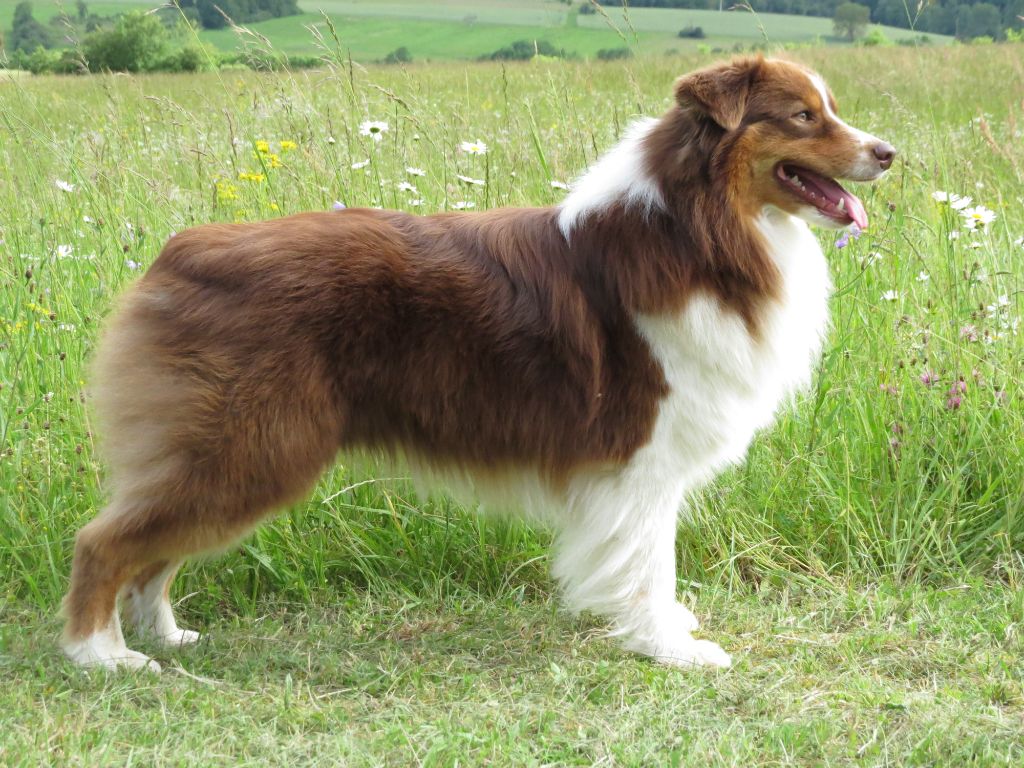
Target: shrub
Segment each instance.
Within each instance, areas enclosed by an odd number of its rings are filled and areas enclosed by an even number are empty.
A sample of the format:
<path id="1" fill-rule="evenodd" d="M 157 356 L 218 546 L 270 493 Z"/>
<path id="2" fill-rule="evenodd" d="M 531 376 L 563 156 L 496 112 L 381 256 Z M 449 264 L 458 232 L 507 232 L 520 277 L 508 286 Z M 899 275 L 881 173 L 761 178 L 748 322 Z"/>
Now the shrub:
<path id="1" fill-rule="evenodd" d="M 189 72 L 208 71 L 217 68 L 219 61 L 219 55 L 212 47 L 199 43 L 189 43 L 181 48 L 170 52 L 154 65 L 153 70 L 172 72 Z"/>
<path id="2" fill-rule="evenodd" d="M 617 47 L 619 48 L 602 49 L 598 50 L 596 54 L 597 58 L 601 60 L 613 60 L 630 58 L 634 55 L 632 50 L 627 47 Z"/>
<path id="3" fill-rule="evenodd" d="M 163 23 L 155 16 L 136 11 L 131 11 L 119 17 L 114 27 L 96 31 L 87 36 L 83 44 L 83 50 L 90 71 L 117 71 L 136 72 L 156 69 L 159 62 L 165 59 L 169 42 L 169 35 Z"/>
<path id="4" fill-rule="evenodd" d="M 530 60 L 536 55 L 558 58 L 566 58 L 566 53 L 564 49 L 557 49 L 549 42 L 545 40 L 535 41 L 522 39 L 515 41 L 509 46 L 499 49 L 488 56 L 481 57 L 485 59 L 496 60 Z"/>
<path id="5" fill-rule="evenodd" d="M 702 27 L 698 26 L 689 25 L 678 31 L 678 37 L 682 38 L 699 39 L 703 39 L 706 37 Z"/>
<path id="6" fill-rule="evenodd" d="M 577 12 L 581 15 L 587 15 L 594 14 L 595 10 L 590 2 L 584 1 L 580 5 Z"/>
<path id="7" fill-rule="evenodd" d="M 875 46 L 885 46 L 893 44 L 890 39 L 885 36 L 884 32 L 877 26 L 871 28 L 863 38 L 859 41 L 859 45 L 870 47 Z"/>
<path id="8" fill-rule="evenodd" d="M 388 54 L 384 59 L 384 63 L 389 64 L 407 63 L 412 61 L 412 57 L 407 47 L 401 46 Z"/>

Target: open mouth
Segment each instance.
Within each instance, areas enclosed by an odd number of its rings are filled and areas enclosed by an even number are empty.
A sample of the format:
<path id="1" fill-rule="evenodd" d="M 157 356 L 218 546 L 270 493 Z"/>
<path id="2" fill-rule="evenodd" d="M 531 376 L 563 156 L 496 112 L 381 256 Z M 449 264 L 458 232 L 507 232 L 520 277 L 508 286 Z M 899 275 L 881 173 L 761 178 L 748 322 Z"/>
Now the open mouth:
<path id="1" fill-rule="evenodd" d="M 854 223 L 861 229 L 866 229 L 868 224 L 866 211 L 861 201 L 834 180 L 802 167 L 781 162 L 774 170 L 781 186 L 801 201 L 815 208 L 823 215 L 844 225 Z"/>

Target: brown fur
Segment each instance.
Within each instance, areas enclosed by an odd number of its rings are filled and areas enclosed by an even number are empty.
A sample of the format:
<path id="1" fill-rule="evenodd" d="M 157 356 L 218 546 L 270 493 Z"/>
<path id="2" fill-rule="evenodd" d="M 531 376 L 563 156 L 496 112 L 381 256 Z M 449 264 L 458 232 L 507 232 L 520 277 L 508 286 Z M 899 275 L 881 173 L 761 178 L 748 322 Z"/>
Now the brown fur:
<path id="1" fill-rule="evenodd" d="M 649 440 L 667 382 L 632 320 L 637 315 L 678 311 L 695 291 L 710 292 L 742 316 L 756 334 L 759 306 L 778 291 L 778 276 L 750 216 L 777 190 L 763 187 L 752 172 L 795 144 L 822 155 L 829 135 L 794 136 L 770 120 L 786 92 L 786 64 L 746 59 L 679 80 L 676 104 L 646 140 L 647 170 L 658 181 L 667 209 L 647 214 L 616 204 L 581 221 L 568 242 L 557 226 L 557 208 L 513 209 L 419 217 L 397 212 L 362 210 L 303 214 L 261 223 L 203 226 L 173 236 L 146 275 L 131 288 L 108 327 L 97 354 L 92 389 L 111 470 L 111 505 L 79 533 L 66 609 L 68 638 L 83 637 L 109 621 L 120 588 L 140 589 L 169 563 L 224 545 L 244 535 L 268 513 L 302 496 L 342 448 L 415 454 L 441 466 L 455 464 L 483 471 L 531 466 L 555 482 L 583 466 L 622 464 Z"/>

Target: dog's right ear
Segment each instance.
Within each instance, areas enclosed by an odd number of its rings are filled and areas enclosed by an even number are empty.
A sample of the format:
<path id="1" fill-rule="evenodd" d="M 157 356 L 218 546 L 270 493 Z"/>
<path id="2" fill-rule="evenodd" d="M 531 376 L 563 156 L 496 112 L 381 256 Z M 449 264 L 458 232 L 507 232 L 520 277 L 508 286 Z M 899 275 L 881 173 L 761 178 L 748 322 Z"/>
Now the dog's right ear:
<path id="1" fill-rule="evenodd" d="M 740 125 L 745 110 L 746 102 L 751 86 L 756 80 L 764 63 L 763 55 L 754 57 L 747 57 L 716 65 L 682 76 L 676 81 L 674 89 L 676 99 L 680 106 L 694 110 L 709 117 L 725 130 L 732 131 Z"/>

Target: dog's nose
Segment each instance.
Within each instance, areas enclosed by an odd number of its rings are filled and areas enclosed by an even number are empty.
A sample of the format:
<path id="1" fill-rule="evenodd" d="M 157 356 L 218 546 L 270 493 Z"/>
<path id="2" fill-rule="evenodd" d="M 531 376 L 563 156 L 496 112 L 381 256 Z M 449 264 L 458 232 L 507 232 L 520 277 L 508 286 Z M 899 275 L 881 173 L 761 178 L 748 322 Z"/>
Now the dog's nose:
<path id="1" fill-rule="evenodd" d="M 873 147 L 873 152 L 883 170 L 889 169 L 895 156 L 896 152 L 895 148 L 887 142 L 881 142 Z"/>

